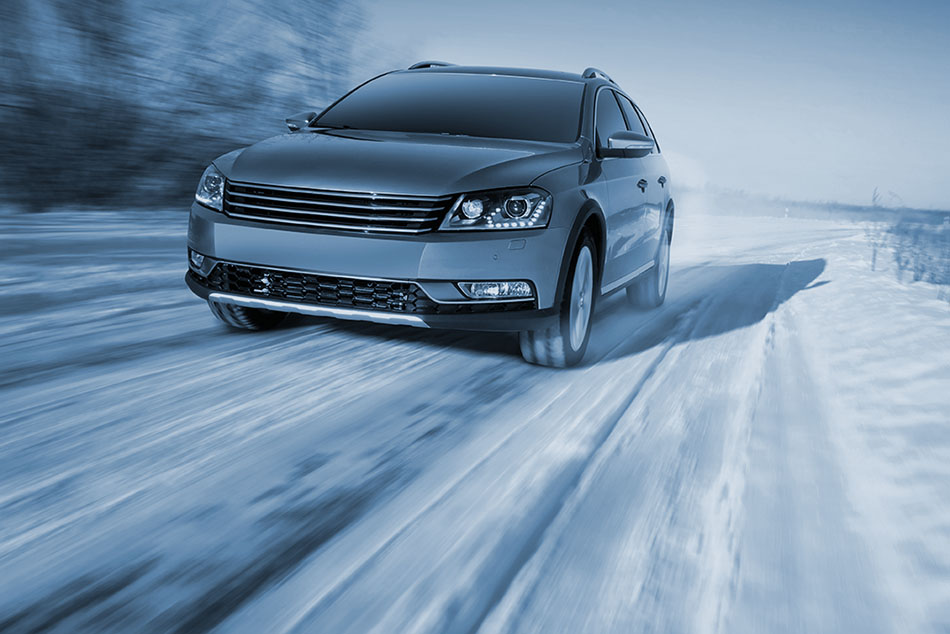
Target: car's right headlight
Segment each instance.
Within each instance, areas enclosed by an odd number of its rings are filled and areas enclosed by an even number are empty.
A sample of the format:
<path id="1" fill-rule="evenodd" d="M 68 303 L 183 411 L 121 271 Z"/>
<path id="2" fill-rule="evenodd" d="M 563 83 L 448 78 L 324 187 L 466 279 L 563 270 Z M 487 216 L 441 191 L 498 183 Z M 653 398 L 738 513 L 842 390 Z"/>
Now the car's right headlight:
<path id="1" fill-rule="evenodd" d="M 225 178 L 213 164 L 208 166 L 202 175 L 195 196 L 196 201 L 205 206 L 218 211 L 222 211 Z"/>
<path id="2" fill-rule="evenodd" d="M 497 190 L 465 194 L 460 197 L 440 227 L 443 230 L 510 230 L 540 228 L 547 226 L 551 214 L 552 196 L 542 189 L 531 187 Z"/>

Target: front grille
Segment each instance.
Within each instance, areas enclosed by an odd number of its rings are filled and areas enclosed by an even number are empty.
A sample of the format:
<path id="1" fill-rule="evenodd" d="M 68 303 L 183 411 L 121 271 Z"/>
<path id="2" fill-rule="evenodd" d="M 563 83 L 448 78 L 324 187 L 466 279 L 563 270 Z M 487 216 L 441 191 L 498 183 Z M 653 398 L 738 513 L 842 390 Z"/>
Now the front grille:
<path id="1" fill-rule="evenodd" d="M 228 181 L 225 188 L 224 211 L 229 216 L 246 219 L 363 232 L 422 233 L 436 229 L 454 202 L 456 196 L 409 196 L 389 194 L 360 193 L 272 186 Z"/>
<path id="2" fill-rule="evenodd" d="M 369 280 L 272 269 L 219 261 L 204 282 L 211 290 L 267 299 L 283 300 L 308 304 L 403 313 L 434 314 L 455 314 L 528 310 L 535 308 L 534 300 L 478 304 L 474 303 L 438 303 L 431 300 L 419 286 L 413 282 Z"/>

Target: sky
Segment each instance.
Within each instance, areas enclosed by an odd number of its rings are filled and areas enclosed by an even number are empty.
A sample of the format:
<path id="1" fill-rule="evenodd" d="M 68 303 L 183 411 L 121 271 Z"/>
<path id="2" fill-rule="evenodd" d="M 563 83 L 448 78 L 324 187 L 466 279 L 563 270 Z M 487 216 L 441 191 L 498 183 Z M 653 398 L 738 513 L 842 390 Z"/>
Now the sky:
<path id="1" fill-rule="evenodd" d="M 370 25 L 367 40 L 397 52 L 386 59 L 409 63 L 425 58 L 464 64 L 528 67 L 580 72 L 589 65 L 603 69 L 643 108 L 679 182 L 694 186 L 708 186 L 800 200 L 870 204 L 876 187 L 890 205 L 950 209 L 950 0 L 891 2 L 846 0 L 778 2 L 672 0 L 667 2 L 490 0 L 462 3 L 432 0 L 378 1 L 368 7 Z"/>

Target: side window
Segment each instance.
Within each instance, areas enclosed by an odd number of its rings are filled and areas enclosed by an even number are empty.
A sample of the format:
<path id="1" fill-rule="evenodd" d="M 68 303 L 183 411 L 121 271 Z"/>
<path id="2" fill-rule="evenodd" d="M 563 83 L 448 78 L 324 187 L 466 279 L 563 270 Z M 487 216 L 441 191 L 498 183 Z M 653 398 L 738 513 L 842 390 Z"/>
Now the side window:
<path id="1" fill-rule="evenodd" d="M 637 133 L 647 135 L 647 133 L 638 116 L 634 106 L 627 98 L 622 95 L 618 95 L 618 99 L 620 103 L 627 122 L 627 129 Z"/>
<path id="2" fill-rule="evenodd" d="M 596 138 L 597 147 L 605 147 L 609 136 L 614 133 L 626 129 L 625 120 L 612 91 L 608 89 L 604 89 L 599 92 L 597 96 L 595 125 L 597 140 Z"/>
<path id="3" fill-rule="evenodd" d="M 640 109 L 636 107 L 636 110 L 639 115 L 641 120 L 647 131 L 646 133 L 653 139 L 656 145 L 656 150 L 658 153 L 661 152 L 660 147 L 654 133 L 647 120 Z"/>

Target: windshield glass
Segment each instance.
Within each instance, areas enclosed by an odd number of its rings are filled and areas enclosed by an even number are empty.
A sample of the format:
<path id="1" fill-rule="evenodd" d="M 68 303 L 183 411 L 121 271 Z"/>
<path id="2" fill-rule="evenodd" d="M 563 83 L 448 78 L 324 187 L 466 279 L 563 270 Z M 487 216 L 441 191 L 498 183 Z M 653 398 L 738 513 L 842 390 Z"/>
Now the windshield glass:
<path id="1" fill-rule="evenodd" d="M 332 127 L 403 132 L 440 133 L 481 137 L 518 139 L 555 142 L 574 142 L 578 136 L 584 83 L 574 81 L 512 76 L 437 72 L 405 72 L 385 75 L 362 86 L 344 98 L 311 124 L 311 127 Z"/>

